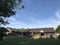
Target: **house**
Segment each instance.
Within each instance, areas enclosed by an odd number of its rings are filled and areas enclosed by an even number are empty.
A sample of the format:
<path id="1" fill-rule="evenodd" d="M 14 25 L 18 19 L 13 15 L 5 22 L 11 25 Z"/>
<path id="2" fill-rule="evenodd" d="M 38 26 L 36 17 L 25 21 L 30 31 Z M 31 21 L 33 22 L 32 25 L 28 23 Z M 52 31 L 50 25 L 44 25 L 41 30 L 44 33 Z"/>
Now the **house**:
<path id="1" fill-rule="evenodd" d="M 13 36 L 20 36 L 22 34 L 18 31 L 20 30 L 18 29 L 7 27 L 6 29 L 9 31 L 5 33 L 8 35 Z"/>
<path id="2" fill-rule="evenodd" d="M 6 28 L 10 31 L 8 33 L 13 35 L 17 35 L 15 36 L 19 35 L 24 37 L 24 36 L 28 37 L 39 38 L 50 38 L 55 32 L 54 28 L 36 28 L 26 29 L 25 28 L 23 32 L 19 32 L 21 31 L 19 29 L 11 28 Z"/>
<path id="3" fill-rule="evenodd" d="M 34 38 L 50 38 L 53 33 L 54 35 L 55 30 L 54 32 L 54 28 L 35 28 L 33 29 L 28 29 L 29 31 L 29 35 Z"/>
<path id="4" fill-rule="evenodd" d="M 60 38 L 60 33 L 56 32 L 53 34 L 52 33 L 53 38 L 58 39 Z"/>
<path id="5" fill-rule="evenodd" d="M 23 29 L 25 30 L 21 32 L 21 30 L 19 29 L 7 27 L 6 29 L 9 31 L 5 33 L 10 36 L 24 36 L 28 37 L 29 36 L 28 33 L 29 33 L 27 29 Z"/>

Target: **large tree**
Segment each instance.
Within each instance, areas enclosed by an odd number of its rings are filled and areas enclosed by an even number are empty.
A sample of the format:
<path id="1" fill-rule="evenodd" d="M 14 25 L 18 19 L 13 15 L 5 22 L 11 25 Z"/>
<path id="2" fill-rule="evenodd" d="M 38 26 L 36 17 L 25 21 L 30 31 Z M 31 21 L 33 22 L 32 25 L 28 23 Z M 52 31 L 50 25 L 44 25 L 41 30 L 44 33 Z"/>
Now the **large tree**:
<path id="1" fill-rule="evenodd" d="M 22 0 L 0 0 L 0 26 L 3 24 L 4 25 L 8 24 L 8 21 L 5 18 L 9 18 L 11 16 L 15 15 L 15 12 L 14 9 L 16 9 L 16 8 L 18 6 L 19 8 L 24 8 L 24 6 L 21 5 Z M 4 32 L 5 28 L 2 28 L 0 27 L 0 40 L 3 40 L 3 32 Z M 19 5 L 19 6 L 18 5 Z"/>
<path id="2" fill-rule="evenodd" d="M 20 5 L 22 1 L 23 0 L 0 0 L 0 26 L 1 24 L 5 25 L 9 22 L 5 20 L 5 18 L 15 15 L 15 12 L 14 10 L 19 4 L 20 8 L 24 8 L 25 7 L 21 6 Z"/>
<path id="3" fill-rule="evenodd" d="M 58 25 L 56 29 L 57 30 L 55 31 L 60 33 L 60 25 Z"/>

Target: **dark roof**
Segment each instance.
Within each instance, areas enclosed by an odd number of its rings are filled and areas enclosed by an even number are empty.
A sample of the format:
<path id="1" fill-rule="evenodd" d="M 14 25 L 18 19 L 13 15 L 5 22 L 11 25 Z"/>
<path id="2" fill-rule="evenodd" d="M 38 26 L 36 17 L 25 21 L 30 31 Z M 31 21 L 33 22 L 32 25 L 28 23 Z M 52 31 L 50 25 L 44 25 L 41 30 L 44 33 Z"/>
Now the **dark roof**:
<path id="1" fill-rule="evenodd" d="M 20 31 L 20 29 L 13 28 L 7 27 L 8 28 L 12 31 Z M 23 29 L 25 30 L 23 32 L 29 31 L 27 29 Z"/>
<path id="2" fill-rule="evenodd" d="M 37 28 L 33 29 L 28 29 L 32 32 L 42 32 L 40 31 L 47 32 L 54 32 L 54 28 Z"/>
<path id="3" fill-rule="evenodd" d="M 6 27 L 12 31 L 18 31 L 18 29 L 8 27 Z"/>
<path id="4" fill-rule="evenodd" d="M 55 32 L 54 29 L 55 28 L 33 28 L 31 29 L 24 29 L 24 32 L 28 31 L 35 32 L 40 32 L 42 30 L 44 32 Z M 11 29 L 13 31 L 21 31 L 18 29 L 12 28 L 8 28 Z"/>

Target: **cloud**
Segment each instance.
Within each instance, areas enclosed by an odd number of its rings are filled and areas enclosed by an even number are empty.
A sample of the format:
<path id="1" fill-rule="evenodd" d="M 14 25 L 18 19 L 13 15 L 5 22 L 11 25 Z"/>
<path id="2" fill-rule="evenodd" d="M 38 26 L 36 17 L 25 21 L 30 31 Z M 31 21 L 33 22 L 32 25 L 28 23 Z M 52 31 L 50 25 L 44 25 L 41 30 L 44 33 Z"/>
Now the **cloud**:
<path id="1" fill-rule="evenodd" d="M 59 24 L 60 22 L 59 20 L 54 18 L 50 18 L 50 20 L 52 23 Z"/>
<path id="2" fill-rule="evenodd" d="M 54 25 L 55 24 L 51 23 L 50 19 L 44 20 L 38 20 L 32 17 L 28 17 L 27 19 L 31 22 L 25 22 L 22 20 L 23 21 L 19 20 L 18 21 L 15 17 L 11 17 L 8 19 L 10 24 L 5 27 L 7 27 L 20 28 L 37 28 L 50 27 L 54 27 Z M 55 20 L 51 20 L 53 21 Z M 32 22 L 33 22 L 33 23 L 32 24 Z M 54 23 L 55 23 L 56 22 L 54 22 Z"/>
<path id="3" fill-rule="evenodd" d="M 58 11 L 60 10 L 56 11 L 56 17 L 59 18 L 60 18 L 60 11 Z"/>
<path id="4" fill-rule="evenodd" d="M 18 28 L 36 28 L 40 26 L 41 22 L 41 21 L 36 20 L 36 19 L 31 17 L 27 17 L 28 21 L 28 22 L 26 22 L 22 20 L 18 20 L 18 19 L 14 17 L 10 17 L 9 19 L 8 17 L 8 20 L 10 24 L 5 26 L 5 27 L 9 27 Z M 18 18 L 19 18 L 19 17 L 18 16 Z M 29 21 L 30 21 L 31 22 L 29 22 Z"/>
<path id="5" fill-rule="evenodd" d="M 20 20 L 16 20 L 18 19 L 14 17 L 10 17 L 9 19 L 8 17 L 8 20 L 10 24 L 5 27 L 9 27 L 20 28 L 35 28 L 44 27 L 43 24 L 44 22 L 40 20 L 38 20 L 32 17 L 28 17 L 27 20 L 28 18 L 28 22 L 24 22 L 22 19 L 22 21 Z M 30 21 L 30 22 L 29 23 L 29 21 Z"/>
<path id="6" fill-rule="evenodd" d="M 57 10 L 55 13 L 55 17 L 57 18 L 52 18 L 52 21 L 58 24 L 60 24 L 60 10 Z"/>
<path id="7" fill-rule="evenodd" d="M 5 27 L 14 27 L 14 28 L 43 28 L 43 27 L 53 27 L 56 28 L 58 24 L 59 25 L 60 24 L 60 17 L 59 16 L 60 16 L 59 11 L 54 12 L 56 14 L 54 15 L 55 17 L 52 17 L 48 19 L 45 19 L 45 20 L 41 20 L 40 19 L 39 20 L 31 16 L 24 15 L 24 16 L 17 16 L 17 18 L 16 17 L 10 17 L 10 18 L 8 18 L 8 20 L 10 24 Z M 56 18 L 58 18 L 57 20 Z M 55 17 L 57 17 L 55 18 Z M 18 19 L 19 18 L 19 20 Z"/>
<path id="8" fill-rule="evenodd" d="M 60 23 L 60 16 L 59 11 L 55 11 L 57 12 L 53 12 L 55 13 L 53 17 L 43 20 L 36 20 L 36 27 L 52 27 L 56 28 Z"/>
<path id="9" fill-rule="evenodd" d="M 51 25 L 51 23 L 52 23 L 51 27 L 52 26 L 56 28 L 60 23 L 60 10 L 57 10 L 54 15 L 54 17 L 51 17 L 49 20 Z"/>
<path id="10" fill-rule="evenodd" d="M 15 19 L 17 18 L 11 17 L 9 18 L 8 19 L 8 20 L 10 24 L 5 27 L 16 27 L 14 28 L 22 27 L 20 28 L 25 27 L 26 27 L 26 23 L 22 21 Z"/>

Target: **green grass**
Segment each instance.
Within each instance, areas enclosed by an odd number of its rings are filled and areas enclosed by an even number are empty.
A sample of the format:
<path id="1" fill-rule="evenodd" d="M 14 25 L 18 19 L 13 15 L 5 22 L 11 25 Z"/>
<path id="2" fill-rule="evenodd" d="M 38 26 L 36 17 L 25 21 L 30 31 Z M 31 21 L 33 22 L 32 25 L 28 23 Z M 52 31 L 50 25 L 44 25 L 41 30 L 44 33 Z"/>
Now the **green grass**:
<path id="1" fill-rule="evenodd" d="M 60 39 L 35 39 L 23 37 L 16 37 L 12 36 L 14 37 L 7 37 L 2 41 L 0 41 L 0 45 L 60 45 Z"/>

